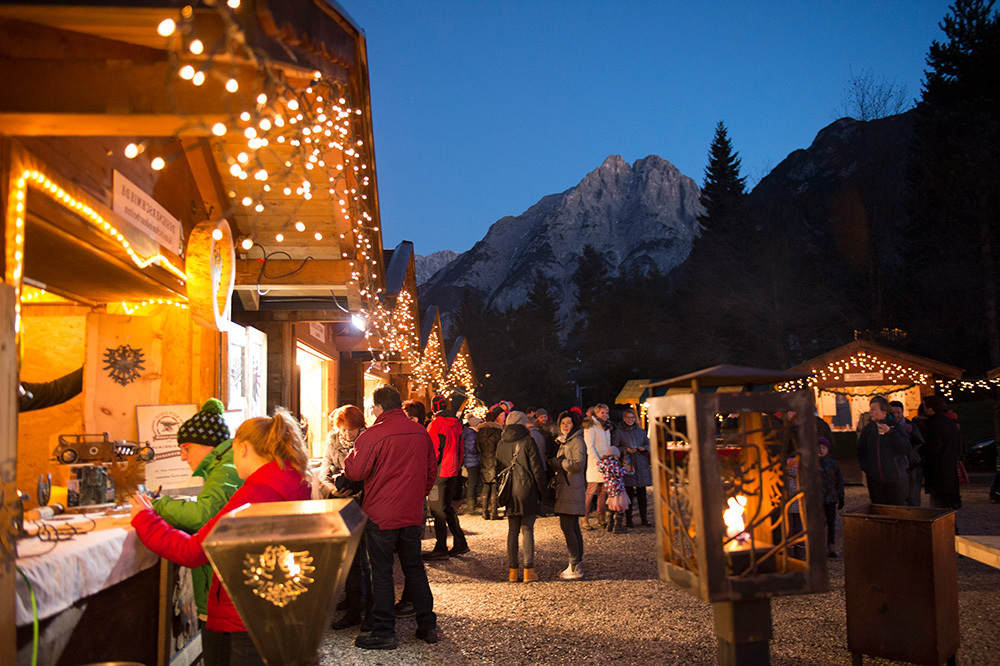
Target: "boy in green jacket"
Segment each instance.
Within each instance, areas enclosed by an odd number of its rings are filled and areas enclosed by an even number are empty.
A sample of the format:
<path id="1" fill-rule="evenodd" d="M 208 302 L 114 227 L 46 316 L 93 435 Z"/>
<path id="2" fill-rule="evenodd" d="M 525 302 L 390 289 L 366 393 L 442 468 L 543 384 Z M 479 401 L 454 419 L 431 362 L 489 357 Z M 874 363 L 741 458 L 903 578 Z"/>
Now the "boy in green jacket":
<path id="1" fill-rule="evenodd" d="M 153 501 L 153 508 L 170 525 L 191 534 L 195 533 L 217 514 L 242 484 L 233 461 L 232 442 L 229 429 L 223 418 L 223 405 L 219 400 L 212 398 L 205 403 L 197 414 L 187 421 L 178 429 L 177 439 L 181 452 L 181 458 L 192 468 L 193 476 L 205 478 L 203 489 L 194 500 L 181 500 L 163 496 Z M 202 626 L 207 617 L 206 605 L 212 574 L 211 565 L 205 565 L 192 570 L 192 582 L 199 620 Z"/>

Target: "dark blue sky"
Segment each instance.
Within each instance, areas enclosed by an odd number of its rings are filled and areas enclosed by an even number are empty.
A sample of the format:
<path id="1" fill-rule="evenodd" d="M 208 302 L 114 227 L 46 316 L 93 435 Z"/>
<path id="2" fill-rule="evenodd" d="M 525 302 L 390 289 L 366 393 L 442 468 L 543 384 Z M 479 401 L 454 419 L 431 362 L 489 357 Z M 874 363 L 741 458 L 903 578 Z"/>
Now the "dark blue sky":
<path id="1" fill-rule="evenodd" d="M 836 119 L 848 79 L 865 71 L 906 88 L 909 100 L 919 96 L 927 50 L 933 40 L 944 38 L 938 24 L 948 12 L 948 0 L 845 0 L 551 1 L 339 0 L 367 36 L 377 172 L 385 247 L 410 239 L 422 256 L 441 249 L 468 250 L 500 217 L 519 214 L 544 196 L 571 188 L 612 153 L 632 161 L 655 153 L 701 184 L 715 124 L 723 120 L 752 184 L 796 149 L 807 148 L 818 131 Z"/>

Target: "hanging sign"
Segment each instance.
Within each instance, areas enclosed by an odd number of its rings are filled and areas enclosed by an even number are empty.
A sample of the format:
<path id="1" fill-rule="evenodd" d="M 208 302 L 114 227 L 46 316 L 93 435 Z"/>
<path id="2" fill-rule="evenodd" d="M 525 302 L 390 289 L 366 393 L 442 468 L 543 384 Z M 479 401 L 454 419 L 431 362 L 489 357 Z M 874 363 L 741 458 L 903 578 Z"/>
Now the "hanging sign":
<path id="1" fill-rule="evenodd" d="M 884 380 L 884 373 L 880 371 L 878 372 L 871 372 L 849 373 L 844 373 L 844 382 L 857 382 L 880 381 Z"/>
<path id="2" fill-rule="evenodd" d="M 113 182 L 112 210 L 127 221 L 130 225 L 156 241 L 171 252 L 180 253 L 181 245 L 181 223 L 153 198 L 119 172 L 113 171 Z"/>
<path id="3" fill-rule="evenodd" d="M 325 324 L 316 322 L 309 322 L 309 332 L 312 337 L 325 343 L 326 341 L 326 328 Z"/>

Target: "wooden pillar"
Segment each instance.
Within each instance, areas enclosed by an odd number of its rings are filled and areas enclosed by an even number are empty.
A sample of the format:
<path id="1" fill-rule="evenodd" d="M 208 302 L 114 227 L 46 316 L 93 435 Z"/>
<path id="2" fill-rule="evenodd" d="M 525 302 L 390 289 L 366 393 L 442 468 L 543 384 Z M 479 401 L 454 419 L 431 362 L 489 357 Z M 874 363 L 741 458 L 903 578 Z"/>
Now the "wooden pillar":
<path id="1" fill-rule="evenodd" d="M 16 486 L 18 408 L 17 403 L 18 372 L 15 327 L 15 289 L 7 284 L 0 284 L 0 515 L 3 519 L 0 523 L 0 663 L 13 665 L 16 661 L 16 638 L 14 608 L 16 581 L 15 561 L 16 557 L 16 533 L 13 521 L 18 502 Z"/>

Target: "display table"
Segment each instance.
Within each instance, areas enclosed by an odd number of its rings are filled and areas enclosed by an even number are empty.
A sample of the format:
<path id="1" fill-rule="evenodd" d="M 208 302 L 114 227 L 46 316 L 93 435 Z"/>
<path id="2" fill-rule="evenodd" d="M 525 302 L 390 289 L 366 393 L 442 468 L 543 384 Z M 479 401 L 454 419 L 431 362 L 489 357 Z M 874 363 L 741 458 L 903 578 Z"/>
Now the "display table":
<path id="1" fill-rule="evenodd" d="M 129 514 L 120 515 L 86 514 L 67 516 L 43 522 L 64 532 L 69 525 L 79 531 L 92 530 L 63 541 L 41 541 L 37 537 L 18 541 L 18 557 L 16 563 L 31 582 L 35 594 L 39 620 L 48 618 L 67 609 L 79 600 L 107 589 L 158 563 L 160 558 L 145 547 L 129 524 Z M 18 575 L 16 589 L 15 616 L 17 626 L 29 625 L 33 619 L 30 595 L 24 579 Z M 37 524 L 28 523 L 25 530 L 31 533 L 38 529 Z"/>
<path id="2" fill-rule="evenodd" d="M 159 565 L 162 560 L 143 545 L 130 525 L 128 512 L 115 514 L 69 515 L 41 521 L 42 529 L 57 530 L 64 536 L 75 529 L 72 539 L 48 541 L 33 538 L 19 539 L 17 565 L 31 583 L 37 604 L 39 623 L 38 663 L 72 666 L 83 663 L 114 661 L 134 661 L 150 666 L 169 663 L 171 652 L 161 637 L 166 635 L 166 608 L 171 602 L 171 589 L 161 581 L 167 568 Z M 16 583 L 15 622 L 17 626 L 18 664 L 31 664 L 33 617 L 29 589 L 23 578 L 18 574 Z M 26 522 L 25 529 L 31 535 L 39 529 L 40 523 Z"/>

